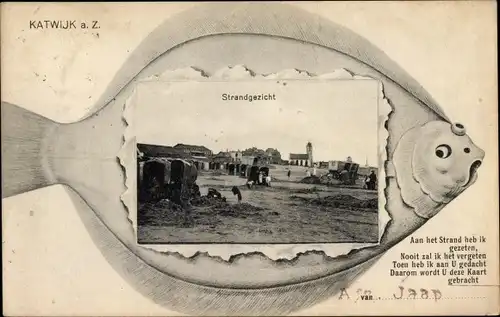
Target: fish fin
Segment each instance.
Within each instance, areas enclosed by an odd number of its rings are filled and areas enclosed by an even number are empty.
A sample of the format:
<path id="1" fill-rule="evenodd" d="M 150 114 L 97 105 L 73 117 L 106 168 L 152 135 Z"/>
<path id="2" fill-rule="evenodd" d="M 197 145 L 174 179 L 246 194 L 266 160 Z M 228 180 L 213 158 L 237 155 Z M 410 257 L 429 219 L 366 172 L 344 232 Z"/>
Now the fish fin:
<path id="1" fill-rule="evenodd" d="M 415 201 L 418 201 L 421 196 L 424 195 L 418 182 L 414 179 L 412 162 L 415 143 L 419 136 L 417 127 L 408 131 L 402 136 L 397 145 L 393 157 L 393 165 L 394 165 L 397 183 L 400 190 L 403 201 L 412 208 L 416 207 Z"/>
<path id="2" fill-rule="evenodd" d="M 412 202 L 414 209 L 415 213 L 419 216 L 423 218 L 427 218 L 427 219 L 432 217 L 440 211 L 445 205 L 434 201 L 429 196 L 425 195 L 421 195 Z"/>
<path id="3" fill-rule="evenodd" d="M 55 181 L 48 163 L 46 154 L 46 140 L 59 124 L 47 118 L 12 104 L 5 102 L 1 102 L 1 123 L 2 131 L 1 135 L 2 157 L 2 198 L 8 197 L 55 184 Z"/>

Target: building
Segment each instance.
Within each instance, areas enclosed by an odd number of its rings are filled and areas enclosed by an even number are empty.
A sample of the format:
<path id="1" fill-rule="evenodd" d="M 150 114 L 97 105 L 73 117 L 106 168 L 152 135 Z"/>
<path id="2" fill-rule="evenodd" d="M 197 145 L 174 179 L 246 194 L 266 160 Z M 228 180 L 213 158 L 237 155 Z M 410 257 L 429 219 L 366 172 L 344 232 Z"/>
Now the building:
<path id="1" fill-rule="evenodd" d="M 272 148 L 268 148 L 265 152 L 269 157 L 270 163 L 273 164 L 279 164 L 277 165 L 284 163 L 282 162 L 281 153 L 277 150 L 279 149 Z"/>
<path id="2" fill-rule="evenodd" d="M 190 155 L 185 153 L 185 152 L 175 148 L 171 146 L 166 146 L 146 144 L 138 143 L 137 148 L 142 157 L 155 157 L 174 158 L 178 158 L 187 159 Z"/>
<path id="3" fill-rule="evenodd" d="M 256 157 L 257 156 L 253 156 L 243 155 L 241 159 L 241 163 L 245 165 L 250 165 L 250 166 L 254 164 Z"/>
<path id="4" fill-rule="evenodd" d="M 306 143 L 306 152 L 307 153 L 303 154 L 290 153 L 289 157 L 289 161 L 290 165 L 307 166 L 311 167 L 314 165 L 313 156 L 313 147 L 311 142 Z"/>
<path id="5" fill-rule="evenodd" d="M 264 155 L 253 155 L 249 156 L 243 155 L 241 159 L 241 164 L 248 165 L 267 165 L 271 164 L 271 160 L 270 156 Z"/>
<path id="6" fill-rule="evenodd" d="M 195 156 L 199 156 L 210 157 L 213 155 L 212 151 L 204 146 L 196 145 L 190 145 L 179 143 L 174 146 L 175 149 L 180 150 L 189 155 Z"/>
<path id="7" fill-rule="evenodd" d="M 224 152 L 222 151 L 212 156 L 211 161 L 215 162 L 216 163 L 230 163 L 232 160 L 232 158 L 229 152 Z"/>
<path id="8" fill-rule="evenodd" d="M 308 166 L 308 160 L 309 156 L 306 154 L 298 154 L 290 153 L 289 157 L 289 161 L 290 165 L 304 166 Z"/>
<path id="9" fill-rule="evenodd" d="M 310 142 L 308 142 L 306 146 L 306 151 L 308 156 L 309 164 L 307 165 L 312 166 L 314 165 L 313 154 L 313 150 L 312 143 Z"/>
<path id="10" fill-rule="evenodd" d="M 230 154 L 232 162 L 237 163 L 241 163 L 242 156 L 242 152 L 238 150 L 239 151 L 229 151 L 228 153 Z"/>
<path id="11" fill-rule="evenodd" d="M 329 167 L 329 162 L 327 161 L 320 161 L 319 163 L 315 163 L 320 167 L 318 168 L 328 169 Z"/>
<path id="12" fill-rule="evenodd" d="M 171 146 L 154 145 L 148 144 L 137 144 L 137 148 L 142 157 L 153 157 L 176 158 L 184 159 L 190 161 L 199 169 L 209 169 L 209 161 L 212 152 L 204 146 L 195 146 L 187 145 L 179 146 L 179 144 L 173 147 Z"/>

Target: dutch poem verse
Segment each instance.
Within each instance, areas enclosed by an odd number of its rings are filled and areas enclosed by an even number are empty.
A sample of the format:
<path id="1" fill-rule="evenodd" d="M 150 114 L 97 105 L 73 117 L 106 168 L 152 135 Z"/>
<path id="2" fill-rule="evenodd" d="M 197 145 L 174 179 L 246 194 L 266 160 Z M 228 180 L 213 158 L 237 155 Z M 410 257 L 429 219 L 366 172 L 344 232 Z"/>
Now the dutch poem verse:
<path id="1" fill-rule="evenodd" d="M 436 236 L 420 238 L 411 237 L 410 244 L 423 244 L 440 246 L 438 252 L 434 251 L 430 252 L 402 252 L 397 260 L 393 260 L 390 269 L 390 276 L 440 276 L 446 278 L 448 285 L 459 285 L 482 284 L 481 279 L 487 276 L 487 254 L 481 251 L 481 246 L 485 244 L 486 240 L 485 236 L 465 236 L 453 237 Z M 438 250 L 438 249 L 433 247 L 432 250 Z"/>

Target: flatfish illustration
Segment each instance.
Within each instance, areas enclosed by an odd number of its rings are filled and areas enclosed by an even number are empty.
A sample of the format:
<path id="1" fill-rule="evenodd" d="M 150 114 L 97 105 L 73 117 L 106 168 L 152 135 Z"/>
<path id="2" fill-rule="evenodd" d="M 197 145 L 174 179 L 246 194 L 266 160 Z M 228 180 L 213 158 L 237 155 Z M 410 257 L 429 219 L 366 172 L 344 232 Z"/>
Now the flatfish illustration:
<path id="1" fill-rule="evenodd" d="M 74 123 L 59 123 L 26 110 L 20 106 L 2 102 L 2 188 L 3 198 L 55 184 L 65 184 L 80 217 L 98 249 L 114 269 L 139 292 L 159 305 L 188 314 L 282 315 L 310 306 L 336 294 L 373 265 L 386 251 L 416 230 L 474 182 L 484 154 L 467 135 L 464 125 L 452 122 L 428 93 L 413 79 L 380 50 L 350 30 L 289 5 L 277 3 L 200 4 L 166 21 L 147 36 L 126 61 L 88 115 Z M 388 130 L 386 172 L 386 206 L 391 218 L 378 245 L 352 251 L 348 254 L 333 258 L 312 250 L 291 260 L 274 261 L 259 253 L 233 255 L 228 262 L 202 253 L 189 258 L 176 253 L 154 251 L 138 245 L 125 207 L 120 199 L 125 190 L 124 173 L 117 156 L 123 145 L 123 136 L 127 126 L 123 119 L 123 110 L 137 82 L 164 71 L 194 66 L 210 74 L 226 66 L 242 64 L 259 74 L 269 74 L 285 69 L 295 68 L 318 74 L 342 68 L 354 74 L 379 80 L 393 109 L 386 124 Z M 211 271 L 203 279 L 199 271 Z M 267 277 L 281 276 L 279 283 Z"/>

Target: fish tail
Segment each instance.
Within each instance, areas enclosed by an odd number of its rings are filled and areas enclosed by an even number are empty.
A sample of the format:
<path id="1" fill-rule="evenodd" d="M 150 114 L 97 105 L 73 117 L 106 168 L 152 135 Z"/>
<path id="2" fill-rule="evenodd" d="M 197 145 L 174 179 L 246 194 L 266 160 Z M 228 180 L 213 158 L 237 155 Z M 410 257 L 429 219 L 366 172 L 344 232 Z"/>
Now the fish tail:
<path id="1" fill-rule="evenodd" d="M 59 126 L 59 123 L 12 104 L 1 101 L 1 136 L 2 158 L 2 198 L 8 197 L 55 184 L 54 180 L 44 158 L 45 141 L 52 131 Z"/>

